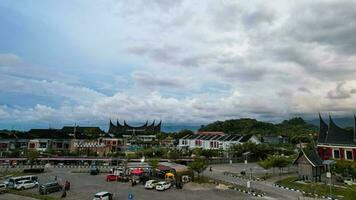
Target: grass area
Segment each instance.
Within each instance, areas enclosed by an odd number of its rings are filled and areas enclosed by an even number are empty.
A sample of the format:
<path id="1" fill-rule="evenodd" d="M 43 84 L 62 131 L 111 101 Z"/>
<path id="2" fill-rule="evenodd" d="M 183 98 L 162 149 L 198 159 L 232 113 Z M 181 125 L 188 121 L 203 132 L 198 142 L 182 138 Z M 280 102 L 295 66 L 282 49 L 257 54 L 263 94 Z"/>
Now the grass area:
<path id="1" fill-rule="evenodd" d="M 37 194 L 24 191 L 20 191 L 16 190 L 7 189 L 5 192 L 21 196 L 29 197 L 41 200 L 59 200 L 59 198 L 57 198 L 49 196 Z"/>
<path id="2" fill-rule="evenodd" d="M 294 182 L 298 178 L 294 177 L 290 177 L 276 182 L 276 184 L 277 184 L 291 188 L 302 190 L 308 193 L 315 193 L 319 195 L 326 196 L 330 195 L 329 190 L 329 185 L 325 185 L 324 183 L 311 183 L 305 184 Z M 346 200 L 351 200 L 355 199 L 356 195 L 356 186 L 346 186 L 345 184 L 345 188 L 336 187 L 332 186 L 332 192 L 333 196 L 342 197 Z"/>
<path id="3" fill-rule="evenodd" d="M 1 179 L 11 176 L 21 176 L 31 174 L 29 173 L 25 173 L 22 171 L 9 171 L 7 172 L 1 172 L 0 175 L 0 179 Z"/>

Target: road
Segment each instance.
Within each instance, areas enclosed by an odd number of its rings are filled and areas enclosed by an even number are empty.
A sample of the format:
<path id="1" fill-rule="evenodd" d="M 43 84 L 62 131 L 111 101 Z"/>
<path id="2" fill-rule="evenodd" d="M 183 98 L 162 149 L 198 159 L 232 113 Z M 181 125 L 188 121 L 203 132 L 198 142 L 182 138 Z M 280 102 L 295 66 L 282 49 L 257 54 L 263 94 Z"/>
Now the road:
<path id="1" fill-rule="evenodd" d="M 264 181 L 252 181 L 251 183 L 251 187 L 266 193 L 266 196 L 263 198 L 270 199 L 276 199 L 280 200 L 291 199 L 297 199 L 303 195 L 299 192 L 291 191 L 280 188 L 274 187 L 272 182 Z M 235 184 L 246 186 L 247 184 L 247 180 L 233 177 L 224 175 L 223 173 L 230 170 L 224 168 L 213 166 L 213 170 L 211 172 L 207 170 L 207 171 L 204 172 L 204 175 L 212 178 Z"/>

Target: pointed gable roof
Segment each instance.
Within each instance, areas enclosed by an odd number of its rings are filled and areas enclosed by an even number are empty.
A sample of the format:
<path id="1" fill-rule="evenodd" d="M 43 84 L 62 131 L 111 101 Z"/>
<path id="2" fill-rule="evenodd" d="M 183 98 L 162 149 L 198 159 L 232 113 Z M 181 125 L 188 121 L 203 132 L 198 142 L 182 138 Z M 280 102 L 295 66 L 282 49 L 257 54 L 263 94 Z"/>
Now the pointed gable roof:
<path id="1" fill-rule="evenodd" d="M 293 163 L 293 164 L 297 164 L 301 157 L 304 156 L 309 163 L 314 167 L 321 166 L 323 166 L 323 162 L 321 158 L 319 156 L 315 150 L 303 151 L 305 150 L 300 150 L 298 157 L 297 157 Z"/>

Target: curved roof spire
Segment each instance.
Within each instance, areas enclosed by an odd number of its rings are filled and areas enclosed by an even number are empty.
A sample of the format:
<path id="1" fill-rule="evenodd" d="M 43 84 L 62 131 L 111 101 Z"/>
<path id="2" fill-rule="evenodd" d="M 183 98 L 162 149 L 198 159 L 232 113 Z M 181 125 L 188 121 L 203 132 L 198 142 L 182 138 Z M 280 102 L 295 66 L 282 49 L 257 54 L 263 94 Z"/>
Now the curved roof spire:
<path id="1" fill-rule="evenodd" d="M 320 120 L 319 124 L 320 122 L 319 127 L 319 131 L 318 142 L 321 143 L 325 143 L 327 136 L 329 127 L 328 126 L 322 118 L 320 112 L 319 115 L 319 122 Z"/>
<path id="2" fill-rule="evenodd" d="M 117 120 L 117 126 L 119 127 L 123 127 L 120 123 L 118 119 Z"/>

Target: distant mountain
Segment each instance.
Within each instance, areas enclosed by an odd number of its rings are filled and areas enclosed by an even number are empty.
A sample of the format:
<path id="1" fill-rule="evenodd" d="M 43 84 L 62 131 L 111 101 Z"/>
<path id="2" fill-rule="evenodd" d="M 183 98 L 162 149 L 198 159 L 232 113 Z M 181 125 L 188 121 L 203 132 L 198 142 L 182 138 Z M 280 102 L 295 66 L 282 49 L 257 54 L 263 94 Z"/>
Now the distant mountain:
<path id="1" fill-rule="evenodd" d="M 221 131 L 226 133 L 246 135 L 250 134 L 263 136 L 268 135 L 281 135 L 290 136 L 292 143 L 297 143 L 301 141 L 306 142 L 310 141 L 312 135 L 316 135 L 318 130 L 317 126 L 305 122 L 302 118 L 298 117 L 287 120 L 285 120 L 279 124 L 275 124 L 266 122 L 258 121 L 255 119 L 244 118 L 238 119 L 234 119 L 222 121 L 217 121 L 203 126 L 198 130 L 203 131 Z"/>
<path id="2" fill-rule="evenodd" d="M 349 116 L 351 117 L 332 117 L 332 120 L 339 126 L 344 128 L 349 127 L 353 127 L 354 125 L 354 121 L 353 116 Z M 317 118 L 313 119 L 307 120 L 307 123 L 309 123 L 319 127 L 319 118 Z M 323 116 L 324 121 L 327 123 L 328 123 L 329 119 L 329 117 L 327 116 Z"/>
<path id="3" fill-rule="evenodd" d="M 167 124 L 163 123 L 161 130 L 164 132 L 178 132 L 182 130 L 189 130 L 194 131 L 198 130 L 201 126 L 202 125 L 191 124 L 187 124 L 181 123 L 177 124 L 173 123 L 169 123 Z"/>

